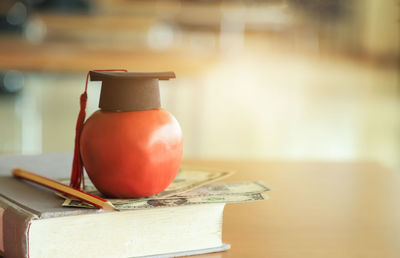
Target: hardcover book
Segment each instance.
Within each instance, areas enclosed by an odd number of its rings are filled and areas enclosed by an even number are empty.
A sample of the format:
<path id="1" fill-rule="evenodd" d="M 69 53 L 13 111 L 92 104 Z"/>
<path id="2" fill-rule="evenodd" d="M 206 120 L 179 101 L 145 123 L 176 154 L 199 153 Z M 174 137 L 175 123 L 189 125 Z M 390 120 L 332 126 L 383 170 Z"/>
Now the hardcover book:
<path id="1" fill-rule="evenodd" d="M 227 198 L 226 193 L 234 188 L 245 188 L 240 184 L 215 187 L 216 193 L 210 193 L 215 190 L 206 185 L 200 187 L 195 191 L 189 191 L 187 195 L 171 196 L 167 198 L 139 201 L 134 205 L 125 203 L 121 204 L 122 211 L 105 212 L 99 209 L 83 208 L 76 208 L 86 206 L 79 202 L 69 205 L 52 190 L 12 177 L 10 170 L 15 167 L 21 167 L 40 173 L 44 176 L 55 178 L 65 177 L 69 172 L 71 154 L 49 154 L 33 156 L 16 156 L 6 155 L 0 156 L 0 253 L 6 257 L 166 257 L 172 257 L 221 251 L 228 249 L 229 245 L 222 243 L 222 222 L 225 203 L 250 200 L 266 199 L 266 195 L 260 190 L 238 194 Z M 205 194 L 218 194 L 213 198 L 199 198 Z M 73 200 L 66 200 L 71 204 Z"/>

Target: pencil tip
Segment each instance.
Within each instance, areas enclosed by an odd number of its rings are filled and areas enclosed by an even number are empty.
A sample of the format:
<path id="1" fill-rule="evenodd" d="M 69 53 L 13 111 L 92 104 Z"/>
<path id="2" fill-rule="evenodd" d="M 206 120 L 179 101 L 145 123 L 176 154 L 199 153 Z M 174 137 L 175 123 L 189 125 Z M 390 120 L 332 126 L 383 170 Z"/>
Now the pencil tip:
<path id="1" fill-rule="evenodd" d="M 118 211 L 118 209 L 116 209 L 110 201 L 106 201 L 108 202 L 105 202 L 103 206 L 103 210 L 108 211 Z"/>

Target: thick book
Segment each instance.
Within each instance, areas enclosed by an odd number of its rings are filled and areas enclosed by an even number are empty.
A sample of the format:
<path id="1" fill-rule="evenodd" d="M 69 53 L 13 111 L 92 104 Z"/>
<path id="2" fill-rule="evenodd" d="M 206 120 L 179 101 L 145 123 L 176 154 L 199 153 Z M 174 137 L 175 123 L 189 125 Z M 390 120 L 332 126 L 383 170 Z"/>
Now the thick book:
<path id="1" fill-rule="evenodd" d="M 229 245 L 222 243 L 222 223 L 224 203 L 214 203 L 183 206 L 108 212 L 96 209 L 68 208 L 60 206 L 64 201 L 46 188 L 15 178 L 11 176 L 11 168 L 20 167 L 39 172 L 43 175 L 51 178 L 64 177 L 69 174 L 68 168 L 72 159 L 71 154 L 52 154 L 33 156 L 16 156 L 6 155 L 0 156 L 0 253 L 6 257 L 144 257 L 148 256 L 159 257 L 171 257 L 220 251 L 228 249 Z"/>

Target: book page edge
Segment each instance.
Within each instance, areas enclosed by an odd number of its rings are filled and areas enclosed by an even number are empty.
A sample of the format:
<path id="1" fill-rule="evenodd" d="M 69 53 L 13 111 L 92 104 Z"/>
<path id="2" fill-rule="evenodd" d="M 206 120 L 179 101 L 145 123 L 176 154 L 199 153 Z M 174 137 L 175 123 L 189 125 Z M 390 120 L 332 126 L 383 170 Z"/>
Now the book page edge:
<path id="1" fill-rule="evenodd" d="M 224 242 L 221 246 L 210 248 L 195 250 L 179 252 L 165 254 L 146 256 L 141 256 L 138 258 L 161 258 L 176 257 L 189 256 L 203 254 L 219 252 L 225 251 L 231 248 L 230 244 L 225 244 Z"/>

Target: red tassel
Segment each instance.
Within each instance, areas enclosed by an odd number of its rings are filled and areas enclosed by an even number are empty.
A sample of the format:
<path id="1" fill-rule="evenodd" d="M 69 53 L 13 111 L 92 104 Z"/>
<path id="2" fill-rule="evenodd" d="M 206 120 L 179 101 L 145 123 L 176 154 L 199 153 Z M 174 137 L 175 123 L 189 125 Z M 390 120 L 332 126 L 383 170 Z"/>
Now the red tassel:
<path id="1" fill-rule="evenodd" d="M 76 128 L 75 142 L 74 153 L 72 168 L 70 182 L 70 186 L 76 189 L 84 189 L 84 179 L 83 166 L 83 162 L 81 158 L 80 147 L 80 138 L 81 134 L 84 124 L 86 115 L 87 95 L 87 90 L 88 80 L 90 75 L 89 71 L 86 78 L 85 90 L 80 97 L 80 111 L 77 119 Z M 104 70 L 91 70 L 94 71 L 120 71 L 129 72 L 125 69 L 108 69 Z"/>

